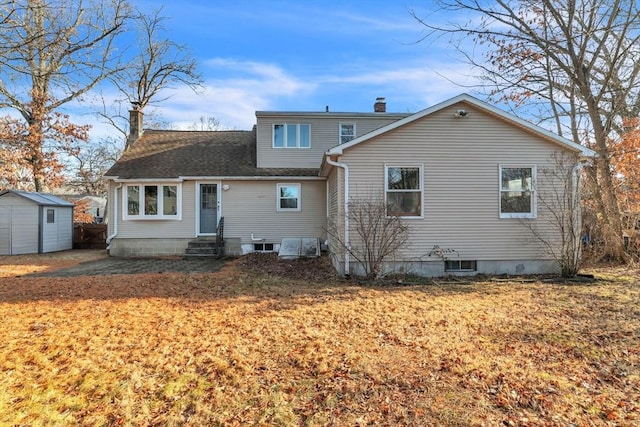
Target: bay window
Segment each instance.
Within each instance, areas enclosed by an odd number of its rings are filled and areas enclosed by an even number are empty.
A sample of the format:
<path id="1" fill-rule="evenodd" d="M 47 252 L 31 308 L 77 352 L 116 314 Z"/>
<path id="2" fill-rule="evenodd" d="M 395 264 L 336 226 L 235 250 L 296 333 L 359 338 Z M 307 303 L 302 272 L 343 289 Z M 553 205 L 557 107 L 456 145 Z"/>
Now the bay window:
<path id="1" fill-rule="evenodd" d="M 125 201 L 124 208 L 124 219 L 180 219 L 181 212 L 180 207 L 181 185 L 177 184 L 132 184 L 124 186 L 124 192 L 123 197 Z"/>

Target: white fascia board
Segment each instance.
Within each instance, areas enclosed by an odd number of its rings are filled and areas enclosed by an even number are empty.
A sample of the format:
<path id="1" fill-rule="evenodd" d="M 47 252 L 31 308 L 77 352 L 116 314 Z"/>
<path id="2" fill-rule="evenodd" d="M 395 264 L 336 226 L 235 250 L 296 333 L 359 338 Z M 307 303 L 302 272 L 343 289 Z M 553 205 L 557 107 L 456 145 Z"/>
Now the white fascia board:
<path id="1" fill-rule="evenodd" d="M 248 181 L 263 180 L 282 180 L 286 179 L 293 180 L 326 180 L 326 178 L 319 176 L 181 176 L 178 178 L 140 178 L 120 179 L 117 177 L 109 177 L 105 176 L 104 178 L 112 180 L 119 183 L 136 182 L 150 182 L 155 183 L 174 182 L 178 183 L 189 180 L 205 180 L 209 181 L 214 180 L 244 180 Z"/>

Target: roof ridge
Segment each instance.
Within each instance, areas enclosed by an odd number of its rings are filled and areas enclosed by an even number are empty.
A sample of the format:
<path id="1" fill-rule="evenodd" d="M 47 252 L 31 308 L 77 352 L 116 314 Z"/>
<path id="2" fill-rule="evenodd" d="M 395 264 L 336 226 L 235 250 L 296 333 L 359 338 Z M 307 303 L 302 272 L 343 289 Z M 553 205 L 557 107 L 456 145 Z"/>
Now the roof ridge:
<path id="1" fill-rule="evenodd" d="M 144 129 L 145 132 L 174 132 L 179 133 L 177 132 L 184 133 L 214 133 L 235 132 L 253 132 L 253 130 L 192 130 L 170 129 Z"/>

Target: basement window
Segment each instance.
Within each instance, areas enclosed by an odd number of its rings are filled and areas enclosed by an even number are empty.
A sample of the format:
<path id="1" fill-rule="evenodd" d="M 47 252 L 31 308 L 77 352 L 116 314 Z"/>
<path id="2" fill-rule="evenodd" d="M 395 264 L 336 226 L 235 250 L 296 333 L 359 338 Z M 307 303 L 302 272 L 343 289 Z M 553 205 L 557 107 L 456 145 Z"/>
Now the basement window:
<path id="1" fill-rule="evenodd" d="M 445 272 L 462 272 L 477 271 L 477 261 L 451 260 L 445 260 Z"/>
<path id="2" fill-rule="evenodd" d="M 254 243 L 254 252 L 273 252 L 274 250 L 274 244 L 272 243 Z"/>

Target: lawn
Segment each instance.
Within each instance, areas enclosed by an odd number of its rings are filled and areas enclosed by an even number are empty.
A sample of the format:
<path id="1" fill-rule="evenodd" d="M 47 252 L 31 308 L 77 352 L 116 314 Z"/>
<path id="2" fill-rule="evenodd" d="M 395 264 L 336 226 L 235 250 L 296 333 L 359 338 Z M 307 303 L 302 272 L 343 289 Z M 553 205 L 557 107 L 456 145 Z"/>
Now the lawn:
<path id="1" fill-rule="evenodd" d="M 216 274 L 166 274 L 63 278 L 29 277 L 24 274 L 70 265 L 80 259 L 61 255 L 0 258 L 0 425 L 290 425 L 561 426 L 627 426 L 640 425 L 640 284 L 637 271 L 610 268 L 595 271 L 595 281 L 574 283 L 486 281 L 458 284 L 447 281 L 377 286 L 347 282 L 321 275 L 322 280 L 257 271 L 252 262 L 236 260 Z M 303 264 L 286 261 L 291 270 L 314 271 Z"/>

